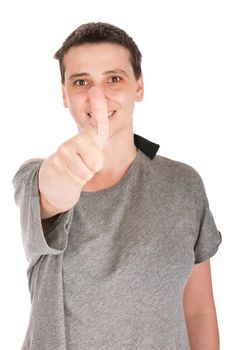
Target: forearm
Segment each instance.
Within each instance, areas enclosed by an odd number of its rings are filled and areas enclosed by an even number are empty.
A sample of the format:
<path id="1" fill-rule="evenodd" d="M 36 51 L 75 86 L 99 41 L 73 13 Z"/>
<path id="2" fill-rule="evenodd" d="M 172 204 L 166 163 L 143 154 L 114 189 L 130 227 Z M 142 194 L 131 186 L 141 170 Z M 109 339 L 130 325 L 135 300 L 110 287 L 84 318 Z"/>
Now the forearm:
<path id="1" fill-rule="evenodd" d="M 220 350 L 219 333 L 217 321 L 216 312 L 213 312 L 208 314 L 202 314 L 196 315 L 186 320 L 186 322 L 191 350 Z"/>

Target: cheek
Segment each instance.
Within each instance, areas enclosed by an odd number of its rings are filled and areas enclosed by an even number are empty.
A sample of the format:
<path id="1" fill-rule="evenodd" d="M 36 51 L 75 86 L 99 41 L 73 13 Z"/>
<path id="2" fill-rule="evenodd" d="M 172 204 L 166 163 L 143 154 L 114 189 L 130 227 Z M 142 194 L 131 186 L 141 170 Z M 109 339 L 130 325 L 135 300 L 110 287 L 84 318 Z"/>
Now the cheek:
<path id="1" fill-rule="evenodd" d="M 116 97 L 118 102 L 125 108 L 128 109 L 132 109 L 130 108 L 134 105 L 135 99 L 135 93 L 132 93 L 134 92 L 130 90 L 132 89 L 127 89 L 123 91 Z"/>
<path id="2" fill-rule="evenodd" d="M 86 100 L 86 97 L 83 96 L 79 94 L 80 95 L 71 94 L 73 95 L 69 95 L 68 99 L 68 103 L 70 111 L 79 111 L 83 110 L 83 106 Z"/>
<path id="3" fill-rule="evenodd" d="M 133 112 L 135 104 L 135 97 L 134 95 L 130 93 L 131 94 L 125 95 L 124 96 L 123 102 L 124 108 L 124 109 L 128 111 L 128 113 L 129 113 Z"/>
<path id="4" fill-rule="evenodd" d="M 69 111 L 76 123 L 82 127 L 86 122 L 87 118 L 85 115 L 85 111 L 84 107 L 87 99 L 82 96 L 72 95 L 71 96 L 69 95 L 68 101 L 68 105 Z"/>

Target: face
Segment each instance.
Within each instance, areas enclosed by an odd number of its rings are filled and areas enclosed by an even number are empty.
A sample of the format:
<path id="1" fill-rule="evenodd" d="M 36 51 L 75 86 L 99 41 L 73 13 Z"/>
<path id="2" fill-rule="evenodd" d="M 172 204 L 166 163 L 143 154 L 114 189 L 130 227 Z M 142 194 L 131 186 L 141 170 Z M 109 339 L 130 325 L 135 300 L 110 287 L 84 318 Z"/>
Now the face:
<path id="1" fill-rule="evenodd" d="M 129 59 L 129 51 L 120 45 L 109 43 L 91 43 L 70 48 L 64 57 L 65 77 L 65 82 L 62 86 L 64 107 L 68 107 L 80 131 L 91 118 L 89 114 L 90 110 L 90 106 L 88 98 L 88 90 L 94 86 L 98 86 L 102 91 L 106 99 L 108 112 L 114 112 L 111 118 L 109 116 L 110 126 L 110 137 L 121 130 L 126 128 L 131 131 L 134 106 L 136 101 L 141 101 L 143 97 L 143 84 L 142 75 L 137 81 L 134 75 L 133 69 Z"/>

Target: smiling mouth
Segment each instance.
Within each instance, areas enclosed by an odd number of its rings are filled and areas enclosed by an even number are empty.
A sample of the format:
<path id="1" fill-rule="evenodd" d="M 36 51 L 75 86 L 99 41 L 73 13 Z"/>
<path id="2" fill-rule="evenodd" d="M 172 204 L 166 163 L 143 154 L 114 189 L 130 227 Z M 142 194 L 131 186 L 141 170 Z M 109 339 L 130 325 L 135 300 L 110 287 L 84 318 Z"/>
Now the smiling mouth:
<path id="1" fill-rule="evenodd" d="M 108 112 L 108 118 L 111 118 L 116 112 L 116 110 Z M 92 117 L 92 113 L 87 113 L 87 115 L 91 118 Z"/>

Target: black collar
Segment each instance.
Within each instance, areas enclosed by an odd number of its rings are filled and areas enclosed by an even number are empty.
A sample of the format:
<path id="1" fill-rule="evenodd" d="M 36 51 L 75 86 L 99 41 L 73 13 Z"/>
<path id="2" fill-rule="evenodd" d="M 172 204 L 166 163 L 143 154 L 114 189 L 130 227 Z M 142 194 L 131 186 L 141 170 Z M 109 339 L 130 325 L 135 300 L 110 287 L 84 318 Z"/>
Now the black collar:
<path id="1" fill-rule="evenodd" d="M 155 156 L 160 146 L 161 145 L 159 145 L 148 140 L 139 135 L 135 134 L 134 135 L 134 140 L 135 146 L 139 149 L 146 155 L 151 159 L 153 159 Z"/>

